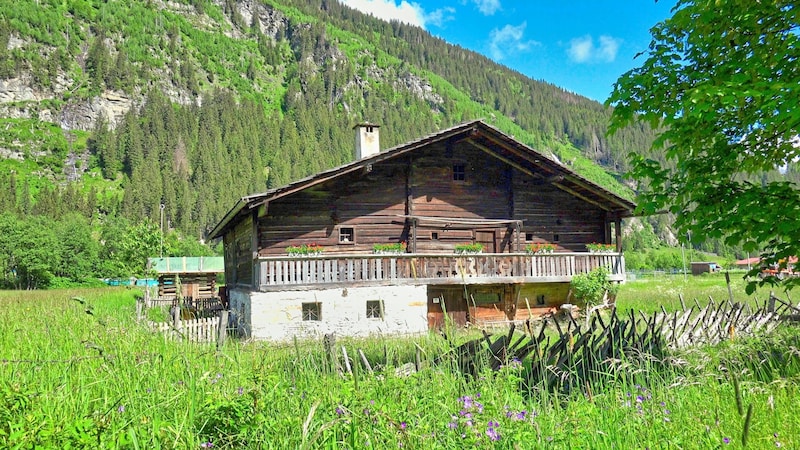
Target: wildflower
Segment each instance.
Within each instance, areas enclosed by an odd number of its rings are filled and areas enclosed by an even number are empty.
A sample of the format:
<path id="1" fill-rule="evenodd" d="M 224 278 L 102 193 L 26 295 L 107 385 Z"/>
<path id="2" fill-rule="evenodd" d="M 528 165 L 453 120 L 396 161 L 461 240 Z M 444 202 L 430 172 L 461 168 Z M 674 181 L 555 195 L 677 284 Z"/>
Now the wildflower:
<path id="1" fill-rule="evenodd" d="M 403 420 L 400 424 L 400 429 L 404 429 L 403 430 L 407 428 L 407 423 L 404 421 Z"/>
<path id="2" fill-rule="evenodd" d="M 456 429 L 458 425 L 457 426 L 457 422 L 453 421 L 452 421 L 447 424 L 449 425 L 447 425 L 449 429 Z"/>
<path id="3" fill-rule="evenodd" d="M 524 420 L 526 416 L 527 412 L 524 410 L 522 410 L 515 415 L 515 418 L 518 420 Z"/>
<path id="4" fill-rule="evenodd" d="M 730 442 L 730 438 L 726 437 L 725 438 L 724 436 L 723 441 L 725 444 L 729 444 Z"/>
<path id="5" fill-rule="evenodd" d="M 214 446 L 214 444 L 212 442 L 208 441 L 200 444 L 200 447 L 203 448 L 213 448 Z"/>
<path id="6" fill-rule="evenodd" d="M 337 406 L 336 409 L 336 415 L 339 416 L 340 416 L 344 414 L 344 410 L 341 406 Z"/>
<path id="7" fill-rule="evenodd" d="M 238 395 L 243 395 L 243 391 L 244 393 L 243 387 L 238 387 L 237 391 Z"/>
<path id="8" fill-rule="evenodd" d="M 490 438 L 491 441 L 498 441 L 501 437 L 498 431 L 497 432 L 497 427 L 499 427 L 499 422 L 489 421 L 488 426 L 486 431 L 486 435 Z"/>
<path id="9" fill-rule="evenodd" d="M 119 407 L 117 409 L 118 413 L 124 413 L 125 411 L 125 406 L 123 405 L 119 405 Z"/>

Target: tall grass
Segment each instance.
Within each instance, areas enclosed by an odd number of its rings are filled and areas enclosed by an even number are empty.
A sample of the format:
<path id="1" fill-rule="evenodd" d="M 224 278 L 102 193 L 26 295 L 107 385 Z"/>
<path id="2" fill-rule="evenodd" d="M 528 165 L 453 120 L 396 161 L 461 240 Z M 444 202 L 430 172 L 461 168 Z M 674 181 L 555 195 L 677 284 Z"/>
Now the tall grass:
<path id="1" fill-rule="evenodd" d="M 332 371 L 321 341 L 301 341 L 277 344 L 228 341 L 219 352 L 214 346 L 167 340 L 134 322 L 134 290 L 106 289 L 33 292 L 0 292 L 0 448 L 227 448 L 493 448 L 741 448 L 745 419 L 739 411 L 731 374 L 737 375 L 741 402 L 752 410 L 747 436 L 748 448 L 800 447 L 800 403 L 798 399 L 798 330 L 787 330 L 766 340 L 737 341 L 712 349 L 699 349 L 671 356 L 670 364 L 646 364 L 590 390 L 579 390 L 567 397 L 535 389 L 532 394 L 520 388 L 525 366 L 512 364 L 496 373 L 481 371 L 475 378 L 462 376 L 447 355 L 434 363 L 450 346 L 436 334 L 407 338 L 339 339 L 336 348 L 345 347 L 352 360 L 353 375 Z M 395 369 L 414 360 L 419 346 L 423 369 L 408 376 L 396 374 Z M 362 349 L 376 372 L 370 375 L 358 362 L 357 349 Z M 754 358 L 771 361 L 772 370 L 765 370 Z"/>

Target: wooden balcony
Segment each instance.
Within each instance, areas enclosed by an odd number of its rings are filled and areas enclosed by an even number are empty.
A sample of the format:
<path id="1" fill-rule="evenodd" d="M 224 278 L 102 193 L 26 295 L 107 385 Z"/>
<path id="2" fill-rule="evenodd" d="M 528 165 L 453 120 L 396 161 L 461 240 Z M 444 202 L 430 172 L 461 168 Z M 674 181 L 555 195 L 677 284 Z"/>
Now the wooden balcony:
<path id="1" fill-rule="evenodd" d="M 500 253 L 494 254 L 454 255 L 430 254 L 366 255 L 326 255 L 303 257 L 261 257 L 255 262 L 254 271 L 261 291 L 348 286 L 419 284 L 439 285 L 456 284 L 507 284 L 569 282 L 574 275 L 588 272 L 599 267 L 607 267 L 612 281 L 624 281 L 625 275 L 624 256 L 620 253 L 562 253 L 530 255 L 519 253 Z"/>

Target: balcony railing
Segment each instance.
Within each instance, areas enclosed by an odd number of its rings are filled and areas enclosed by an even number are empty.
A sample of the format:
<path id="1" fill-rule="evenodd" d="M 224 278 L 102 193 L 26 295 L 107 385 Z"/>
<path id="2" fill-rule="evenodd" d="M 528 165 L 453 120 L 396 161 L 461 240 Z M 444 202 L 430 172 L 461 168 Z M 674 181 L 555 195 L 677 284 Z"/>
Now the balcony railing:
<path id="1" fill-rule="evenodd" d="M 473 284 L 569 282 L 575 274 L 586 273 L 599 267 L 607 267 L 612 281 L 623 281 L 625 276 L 624 258 L 621 253 L 560 253 L 531 255 L 518 253 L 500 253 L 494 254 L 453 255 L 431 254 L 367 255 L 326 255 L 303 257 L 269 257 L 259 258 L 254 267 L 260 290 L 265 291 L 283 288 L 326 285 L 349 285 L 394 284 Z"/>

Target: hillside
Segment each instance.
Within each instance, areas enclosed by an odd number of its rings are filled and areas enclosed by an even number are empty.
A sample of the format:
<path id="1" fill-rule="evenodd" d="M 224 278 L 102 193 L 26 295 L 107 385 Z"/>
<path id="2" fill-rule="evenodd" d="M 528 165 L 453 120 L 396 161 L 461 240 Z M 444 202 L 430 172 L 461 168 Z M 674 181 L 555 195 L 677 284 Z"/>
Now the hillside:
<path id="1" fill-rule="evenodd" d="M 0 0 L 0 159 L 0 182 L 15 188 L 0 194 L 0 210 L 58 216 L 71 211 L 159 222 L 162 202 L 168 227 L 202 238 L 237 198 L 349 161 L 352 157 L 352 124 L 365 120 L 382 124 L 382 147 L 389 147 L 472 118 L 485 118 L 500 129 L 571 166 L 581 174 L 623 195 L 631 195 L 618 176 L 626 170 L 626 153 L 646 151 L 654 134 L 644 126 L 629 129 L 609 138 L 605 134 L 609 113 L 598 103 L 507 69 L 476 53 L 449 44 L 416 27 L 380 21 L 330 0 L 211 0 L 108 2 L 97 0 L 38 1 Z"/>

